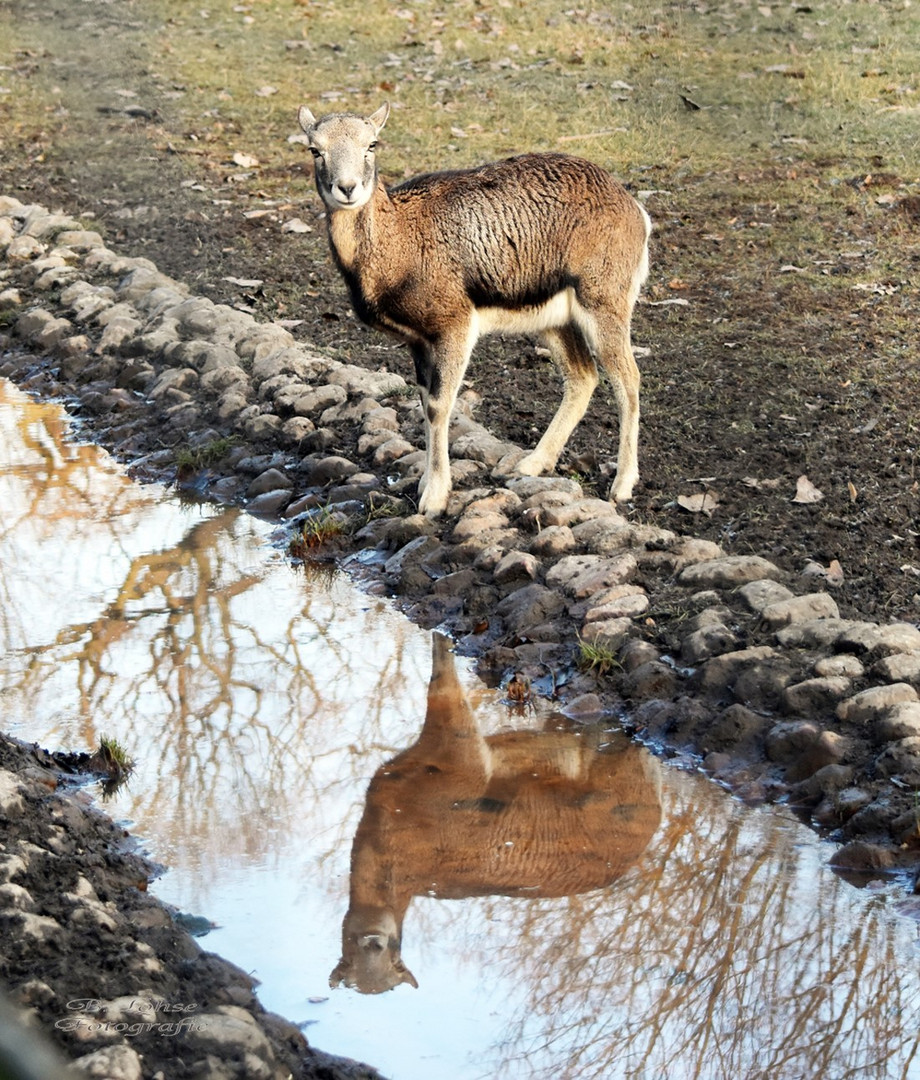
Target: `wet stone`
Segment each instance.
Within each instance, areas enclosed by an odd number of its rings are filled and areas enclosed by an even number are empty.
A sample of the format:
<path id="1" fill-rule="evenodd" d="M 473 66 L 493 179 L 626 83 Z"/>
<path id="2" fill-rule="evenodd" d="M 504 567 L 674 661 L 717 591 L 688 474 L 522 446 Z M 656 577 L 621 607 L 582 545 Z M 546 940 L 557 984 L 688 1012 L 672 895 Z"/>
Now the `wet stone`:
<path id="1" fill-rule="evenodd" d="M 737 636 L 723 623 L 717 622 L 705 626 L 687 635 L 681 643 L 681 659 L 690 664 L 694 664 L 737 649 L 739 642 Z"/>

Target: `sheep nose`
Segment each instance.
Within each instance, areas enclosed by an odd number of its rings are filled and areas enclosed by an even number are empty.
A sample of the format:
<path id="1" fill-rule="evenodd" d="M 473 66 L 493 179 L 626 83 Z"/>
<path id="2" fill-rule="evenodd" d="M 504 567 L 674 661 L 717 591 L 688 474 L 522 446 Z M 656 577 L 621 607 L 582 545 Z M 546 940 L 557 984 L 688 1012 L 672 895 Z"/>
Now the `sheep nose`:
<path id="1" fill-rule="evenodd" d="M 343 183 L 339 182 L 336 186 L 343 197 L 347 200 L 351 199 L 357 185 L 357 182 Z"/>

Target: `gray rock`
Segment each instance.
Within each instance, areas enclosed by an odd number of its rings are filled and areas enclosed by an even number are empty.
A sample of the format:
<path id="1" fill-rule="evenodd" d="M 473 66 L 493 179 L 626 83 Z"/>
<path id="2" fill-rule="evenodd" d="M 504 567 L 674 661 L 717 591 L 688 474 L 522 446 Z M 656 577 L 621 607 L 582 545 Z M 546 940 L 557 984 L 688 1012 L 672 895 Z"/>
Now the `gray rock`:
<path id="1" fill-rule="evenodd" d="M 849 693 L 852 688 L 851 680 L 843 676 L 829 676 L 812 678 L 786 687 L 783 696 L 786 712 L 808 715 L 825 714 L 832 710 L 836 704 Z"/>
<path id="2" fill-rule="evenodd" d="M 246 494 L 249 499 L 267 492 L 278 491 L 289 491 L 293 486 L 293 481 L 285 474 L 274 467 L 266 470 L 253 479 L 248 488 Z"/>
<path id="3" fill-rule="evenodd" d="M 737 589 L 737 594 L 752 612 L 758 613 L 768 606 L 792 599 L 794 595 L 792 591 L 780 583 L 767 578 L 763 578 L 748 583 Z"/>
<path id="4" fill-rule="evenodd" d="M 872 672 L 880 678 L 888 682 L 903 682 L 908 683 L 916 687 L 920 686 L 920 653 L 894 653 L 879 660 L 873 665 Z"/>
<path id="5" fill-rule="evenodd" d="M 328 384 L 302 394 L 294 401 L 293 410 L 297 415 L 306 416 L 319 415 L 331 406 L 347 401 L 346 391 L 340 386 Z"/>
<path id="6" fill-rule="evenodd" d="M 576 542 L 572 530 L 567 526 L 552 526 L 541 529 L 530 545 L 530 551 L 539 558 L 552 560 L 570 552 L 575 548 Z"/>
<path id="7" fill-rule="evenodd" d="M 783 576 L 781 570 L 774 564 L 758 556 L 725 556 L 685 567 L 678 576 L 678 580 L 681 585 L 692 588 L 732 588 L 756 580 L 767 578 L 777 579 Z"/>
<path id="8" fill-rule="evenodd" d="M 730 689 L 739 675 L 745 668 L 755 665 L 759 665 L 779 659 L 779 654 L 774 648 L 767 646 L 758 646 L 729 652 L 707 660 L 701 669 L 700 678 L 700 686 L 703 691 L 708 693 Z"/>
<path id="9" fill-rule="evenodd" d="M 304 460 L 303 465 L 305 479 L 308 486 L 319 486 L 330 482 L 347 479 L 359 471 L 358 466 L 348 459 L 339 455 L 331 455 L 310 461 Z"/>
<path id="10" fill-rule="evenodd" d="M 836 709 L 838 719 L 857 724 L 876 721 L 881 714 L 890 707 L 903 702 L 916 702 L 920 699 L 916 690 L 908 684 L 895 683 L 867 689 L 839 703 Z"/>
<path id="11" fill-rule="evenodd" d="M 876 719 L 874 723 L 874 734 L 881 741 L 895 741 L 910 737 L 920 736 L 920 702 L 912 701 L 906 701 L 889 706 Z"/>
<path id="12" fill-rule="evenodd" d="M 141 1059 L 137 1052 L 131 1047 L 123 1043 L 116 1045 L 105 1047 L 76 1059 L 68 1072 L 72 1075 L 89 1078 L 89 1080 L 141 1080 L 143 1074 Z"/>
<path id="13" fill-rule="evenodd" d="M 610 558 L 594 555 L 572 555 L 563 557 L 550 570 L 546 576 L 547 585 L 561 589 L 578 598 L 584 598 L 605 588 L 625 582 L 638 570 L 635 556 L 628 552 Z"/>
<path id="14" fill-rule="evenodd" d="M 824 649 L 835 647 L 844 634 L 859 624 L 852 620 L 833 618 L 821 618 L 802 623 L 793 623 L 776 631 L 776 639 L 779 644 L 787 648 Z"/>
<path id="15" fill-rule="evenodd" d="M 511 551 L 504 555 L 495 567 L 493 574 L 495 581 L 500 584 L 505 584 L 517 580 L 535 580 L 539 574 L 540 566 L 539 560 L 531 554 L 520 551 Z"/>
<path id="16" fill-rule="evenodd" d="M 840 654 L 833 656 L 819 658 L 814 665 L 814 671 L 817 676 L 824 677 L 842 676 L 851 679 L 861 678 L 865 672 L 864 666 L 858 658 L 850 654 Z"/>
<path id="17" fill-rule="evenodd" d="M 627 696 L 636 701 L 644 701 L 656 699 L 666 700 L 674 696 L 678 687 L 677 675 L 671 667 L 659 660 L 651 660 L 639 666 L 629 673 L 624 681 L 624 689 Z"/>
<path id="18" fill-rule="evenodd" d="M 620 650 L 631 633 L 633 628 L 632 620 L 626 617 L 603 619 L 583 624 L 581 635 L 584 641 L 599 648 L 615 653 Z"/>
<path id="19" fill-rule="evenodd" d="M 889 744 L 875 760 L 875 773 L 883 778 L 899 777 L 906 783 L 914 787 L 920 787 L 920 736 L 911 736 Z"/>
<path id="20" fill-rule="evenodd" d="M 614 504 L 606 500 L 594 498 L 580 498 L 564 505 L 546 508 L 542 516 L 543 523 L 547 526 L 555 525 L 572 527 L 583 522 L 600 518 L 608 519 L 612 523 L 625 523 L 624 519 L 619 515 Z"/>
<path id="21" fill-rule="evenodd" d="M 244 430 L 247 437 L 255 442 L 270 442 L 276 438 L 281 429 L 283 421 L 279 416 L 269 413 L 255 416 L 245 421 Z"/>
<path id="22" fill-rule="evenodd" d="M 823 592 L 799 596 L 775 602 L 762 608 L 760 614 L 762 624 L 771 631 L 793 623 L 801 623 L 823 618 L 839 618 L 839 611 L 836 601 L 828 593 Z"/>
<path id="23" fill-rule="evenodd" d="M 496 607 L 496 614 L 502 617 L 509 631 L 517 633 L 525 632 L 528 628 L 543 624 L 563 612 L 566 604 L 557 591 L 533 582 L 513 592 L 504 598 Z"/>
<path id="24" fill-rule="evenodd" d="M 900 653 L 920 652 L 920 630 L 911 624 L 899 623 L 881 625 L 866 622 L 855 625 L 839 638 L 840 646 L 858 653 L 867 652 L 874 658 Z"/>
<path id="25" fill-rule="evenodd" d="M 685 637 L 681 644 L 681 657 L 686 663 L 695 664 L 719 655 L 737 650 L 739 642 L 737 636 L 724 623 L 712 623 L 692 632 Z"/>

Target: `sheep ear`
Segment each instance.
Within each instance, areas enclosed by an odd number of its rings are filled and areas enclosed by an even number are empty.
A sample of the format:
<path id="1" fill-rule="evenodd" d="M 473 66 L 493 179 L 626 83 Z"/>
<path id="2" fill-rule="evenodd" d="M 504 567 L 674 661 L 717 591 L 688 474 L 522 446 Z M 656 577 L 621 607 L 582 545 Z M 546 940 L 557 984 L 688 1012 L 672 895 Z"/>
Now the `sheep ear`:
<path id="1" fill-rule="evenodd" d="M 298 111 L 298 122 L 305 133 L 309 134 L 316 124 L 316 120 L 313 114 L 304 104 Z"/>
<path id="2" fill-rule="evenodd" d="M 342 983 L 348 971 L 348 962 L 342 957 L 330 974 L 329 983 L 330 988 L 336 988 Z"/>
<path id="3" fill-rule="evenodd" d="M 387 101 L 376 111 L 369 117 L 370 122 L 375 128 L 378 134 L 383 128 L 388 118 L 390 107 Z"/>

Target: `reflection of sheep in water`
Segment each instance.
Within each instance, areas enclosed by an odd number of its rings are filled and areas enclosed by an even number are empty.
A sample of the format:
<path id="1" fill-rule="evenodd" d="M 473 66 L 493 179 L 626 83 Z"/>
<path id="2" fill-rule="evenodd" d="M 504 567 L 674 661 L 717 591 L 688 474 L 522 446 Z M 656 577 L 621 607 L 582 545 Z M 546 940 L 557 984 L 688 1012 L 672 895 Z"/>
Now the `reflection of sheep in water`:
<path id="1" fill-rule="evenodd" d="M 565 731 L 520 731 L 483 737 L 458 680 L 447 638 L 433 635 L 433 664 L 425 721 L 418 741 L 378 770 L 371 782 L 352 848 L 349 907 L 343 923 L 342 957 L 329 979 L 332 987 L 343 983 L 364 993 L 379 993 L 403 982 L 418 985 L 400 956 L 403 919 L 413 895 L 453 898 L 486 895 L 560 897 L 605 887 L 636 863 L 661 821 L 660 765 L 646 750 L 623 737 L 599 752 L 596 738 Z"/>

